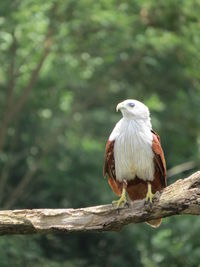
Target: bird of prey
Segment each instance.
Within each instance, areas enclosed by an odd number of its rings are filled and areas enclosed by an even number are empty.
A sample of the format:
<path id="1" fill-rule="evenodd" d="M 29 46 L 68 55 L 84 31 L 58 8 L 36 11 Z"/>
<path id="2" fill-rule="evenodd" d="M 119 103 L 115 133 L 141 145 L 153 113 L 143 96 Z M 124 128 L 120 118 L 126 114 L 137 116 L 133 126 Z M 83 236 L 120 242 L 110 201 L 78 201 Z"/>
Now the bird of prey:
<path id="1" fill-rule="evenodd" d="M 123 116 L 123 118 L 117 123 L 109 137 L 106 146 L 104 160 L 104 168 L 103 172 L 104 176 L 107 175 L 109 184 L 114 192 L 121 198 L 115 202 L 118 208 L 128 202 L 127 201 L 126 194 L 128 194 L 130 200 L 132 201 L 146 198 L 146 202 L 152 203 L 152 198 L 156 191 L 161 191 L 166 185 L 166 165 L 163 151 L 161 145 L 159 136 L 152 128 L 150 114 L 148 107 L 139 101 L 130 99 L 129 99 L 117 104 L 116 111 L 120 110 Z M 161 223 L 161 219 L 157 219 L 146 222 L 153 227 L 158 227 Z"/>

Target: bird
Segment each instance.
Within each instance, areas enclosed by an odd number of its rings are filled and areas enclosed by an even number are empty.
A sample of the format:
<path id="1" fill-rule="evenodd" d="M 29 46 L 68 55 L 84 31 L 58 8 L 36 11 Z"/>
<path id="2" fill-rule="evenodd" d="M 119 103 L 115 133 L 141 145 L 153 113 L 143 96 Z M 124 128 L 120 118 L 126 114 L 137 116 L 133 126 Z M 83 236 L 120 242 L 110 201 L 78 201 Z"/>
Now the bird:
<path id="1" fill-rule="evenodd" d="M 108 177 L 108 182 L 112 190 L 120 197 L 119 200 L 113 202 L 119 209 L 127 203 L 127 194 L 132 204 L 136 200 L 145 199 L 145 202 L 152 205 L 154 194 L 167 186 L 167 177 L 166 164 L 164 154 L 159 136 L 152 128 L 149 108 L 140 101 L 132 99 L 128 99 L 119 103 L 116 108 L 116 112 L 120 110 L 122 114 L 122 118 L 118 121 L 110 135 L 106 144 L 104 158 L 103 175 Z M 155 228 L 161 225 L 162 218 L 151 220 L 145 222 Z"/>

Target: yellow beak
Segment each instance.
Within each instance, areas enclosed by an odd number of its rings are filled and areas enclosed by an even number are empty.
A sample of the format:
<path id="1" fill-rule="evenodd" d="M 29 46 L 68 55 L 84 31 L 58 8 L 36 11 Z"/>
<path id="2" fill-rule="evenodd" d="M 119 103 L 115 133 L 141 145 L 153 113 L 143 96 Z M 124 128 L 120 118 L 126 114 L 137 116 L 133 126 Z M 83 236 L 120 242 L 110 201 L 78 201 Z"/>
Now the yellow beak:
<path id="1" fill-rule="evenodd" d="M 120 103 L 116 106 L 116 110 L 117 112 L 122 108 L 124 107 L 124 103 L 122 102 Z"/>

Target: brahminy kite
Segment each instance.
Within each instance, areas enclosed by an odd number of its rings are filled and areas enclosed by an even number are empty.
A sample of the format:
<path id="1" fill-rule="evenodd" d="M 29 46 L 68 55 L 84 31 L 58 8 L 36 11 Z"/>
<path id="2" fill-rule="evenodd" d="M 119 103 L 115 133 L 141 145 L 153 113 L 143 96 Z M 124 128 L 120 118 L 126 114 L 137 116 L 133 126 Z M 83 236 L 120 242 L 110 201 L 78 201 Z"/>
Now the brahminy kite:
<path id="1" fill-rule="evenodd" d="M 126 194 L 127 192 L 131 201 L 142 199 L 146 198 L 146 202 L 152 203 L 152 199 L 155 192 L 160 191 L 166 186 L 166 165 L 163 151 L 161 145 L 159 136 L 152 128 L 150 113 L 148 107 L 139 101 L 130 99 L 129 99 L 117 104 L 116 111 L 120 110 L 123 116 L 123 118 L 117 123 L 109 137 L 106 146 L 104 160 L 104 169 L 103 171 L 104 177 L 107 173 L 109 185 L 115 193 L 120 196 L 120 200 L 116 201 L 117 208 L 127 203 Z M 157 219 L 146 222 L 154 227 L 158 227 L 161 223 L 161 219 Z"/>

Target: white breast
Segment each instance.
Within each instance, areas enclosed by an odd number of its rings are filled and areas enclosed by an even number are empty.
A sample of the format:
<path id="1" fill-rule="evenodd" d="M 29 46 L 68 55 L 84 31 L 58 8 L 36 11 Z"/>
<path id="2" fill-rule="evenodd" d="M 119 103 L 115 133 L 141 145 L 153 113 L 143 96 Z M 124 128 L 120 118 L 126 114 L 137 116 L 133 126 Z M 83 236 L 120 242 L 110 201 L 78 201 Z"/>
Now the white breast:
<path id="1" fill-rule="evenodd" d="M 111 135 L 109 140 L 115 139 L 114 152 L 116 175 L 117 180 L 122 181 L 123 179 L 130 180 L 134 179 L 136 176 L 143 180 L 147 181 L 152 181 L 154 177 L 154 164 L 153 160 L 154 156 L 152 149 L 152 138 L 153 138 L 150 127 L 142 121 L 138 121 L 128 120 L 123 118 L 116 126 Z"/>

